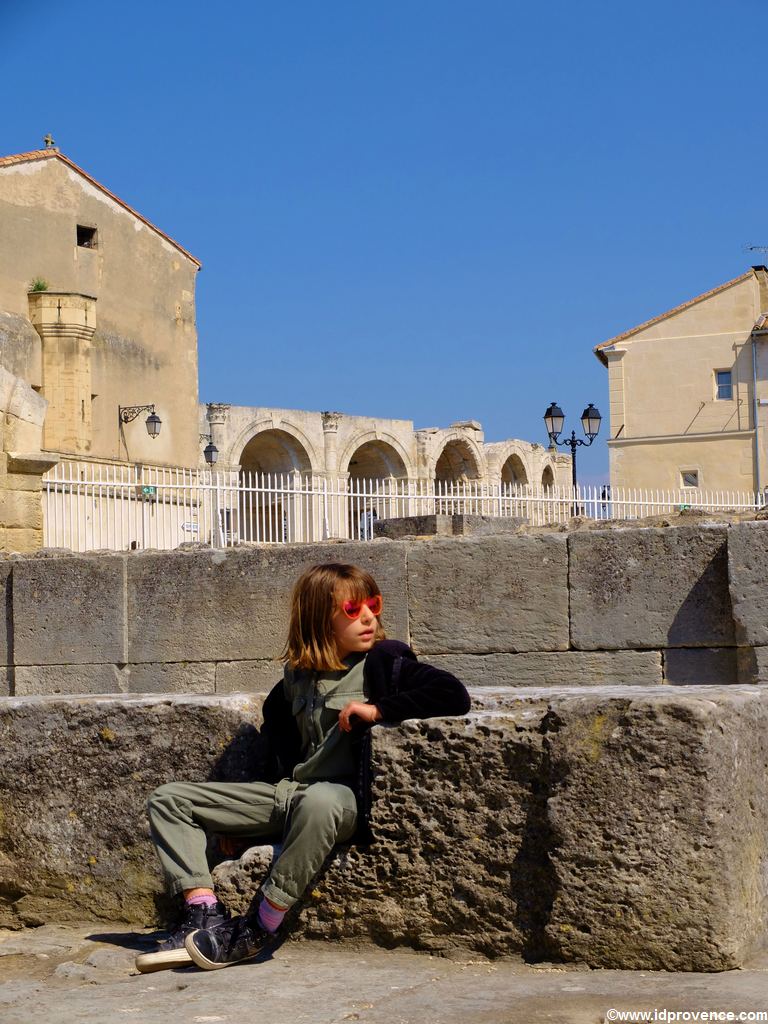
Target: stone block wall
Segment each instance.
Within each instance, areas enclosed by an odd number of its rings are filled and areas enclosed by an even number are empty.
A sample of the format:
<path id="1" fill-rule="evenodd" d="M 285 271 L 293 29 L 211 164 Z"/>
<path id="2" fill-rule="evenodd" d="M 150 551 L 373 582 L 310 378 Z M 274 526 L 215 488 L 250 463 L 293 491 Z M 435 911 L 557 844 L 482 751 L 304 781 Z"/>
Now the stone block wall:
<path id="1" fill-rule="evenodd" d="M 354 561 L 370 570 L 382 586 L 388 634 L 409 641 L 423 658 L 453 670 L 473 689 L 471 715 L 374 730 L 374 848 L 340 850 L 309 894 L 296 923 L 297 934 L 445 951 L 454 947 L 494 956 L 522 953 L 531 959 L 582 960 L 596 967 L 717 971 L 738 966 L 765 941 L 768 918 L 768 810 L 764 781 L 768 763 L 768 689 L 742 684 L 768 682 L 768 613 L 762 600 L 762 575 L 768 563 L 768 522 L 660 528 L 620 528 L 475 537 L 124 554 L 0 556 L 0 755 L 0 927 L 87 916 L 148 923 L 163 906 L 161 881 L 146 832 L 144 804 L 151 790 L 169 779 L 252 778 L 259 775 L 261 701 L 280 674 L 279 654 L 287 626 L 290 586 L 305 566 L 322 561 Z M 248 905 L 264 875 L 257 856 L 217 867 L 217 888 L 235 910 Z"/>
<path id="2" fill-rule="evenodd" d="M 734 524 L 594 529 L 581 532 L 522 532 L 512 535 L 213 549 L 196 546 L 171 552 L 71 554 L 52 551 L 0 560 L 0 684 L 6 694 L 186 692 L 201 693 L 261 692 L 281 676 L 280 654 L 287 628 L 290 589 L 302 569 L 318 561 L 353 561 L 372 571 L 385 598 L 384 622 L 388 635 L 410 642 L 420 656 L 459 675 L 469 685 L 555 686 L 768 683 L 768 613 L 761 599 L 764 573 L 768 567 L 768 521 Z"/>
<path id="3" fill-rule="evenodd" d="M 755 687 L 651 687 L 555 689 L 475 689 L 471 715 L 373 729 L 375 845 L 340 849 L 311 887 L 291 929 L 306 937 L 406 945 L 436 953 L 458 949 L 494 958 L 522 953 L 531 960 L 583 961 L 594 967 L 713 971 L 738 967 L 762 944 L 768 916 L 768 802 L 763 776 L 768 756 L 768 691 Z M 88 917 L 148 924 L 163 909 L 162 882 L 147 832 L 145 801 L 156 785 L 179 778 L 247 780 L 258 774 L 262 695 L 26 697 L 0 701 L 0 927 Z M 246 909 L 264 876 L 265 865 L 254 855 L 216 867 L 217 891 L 235 911 Z"/>

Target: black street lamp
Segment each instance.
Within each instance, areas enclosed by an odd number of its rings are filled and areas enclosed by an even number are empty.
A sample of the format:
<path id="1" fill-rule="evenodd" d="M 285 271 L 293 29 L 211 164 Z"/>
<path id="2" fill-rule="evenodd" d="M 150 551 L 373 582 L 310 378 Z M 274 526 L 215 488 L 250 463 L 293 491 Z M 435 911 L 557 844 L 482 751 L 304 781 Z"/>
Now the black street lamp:
<path id="1" fill-rule="evenodd" d="M 212 441 L 212 436 L 209 434 L 200 434 L 199 437 L 201 443 L 205 440 L 209 441 L 203 452 L 205 460 L 208 465 L 213 465 L 217 462 L 219 451 Z"/>
<path id="2" fill-rule="evenodd" d="M 577 485 L 576 450 L 578 446 L 590 446 L 599 432 L 601 421 L 601 413 L 591 402 L 581 415 L 581 422 L 587 441 L 576 438 L 575 431 L 572 431 L 571 437 L 559 442 L 558 438 L 563 429 L 565 417 L 563 412 L 556 403 L 552 402 L 543 416 L 552 447 L 559 445 L 570 447 L 572 456 L 572 484 L 575 492 Z"/>
<path id="3" fill-rule="evenodd" d="M 162 422 L 156 413 L 154 404 L 135 406 L 127 407 L 119 406 L 119 421 L 120 425 L 131 422 L 137 418 L 139 414 L 147 410 L 150 414 L 145 421 L 146 430 L 151 438 L 155 439 L 159 434 Z"/>

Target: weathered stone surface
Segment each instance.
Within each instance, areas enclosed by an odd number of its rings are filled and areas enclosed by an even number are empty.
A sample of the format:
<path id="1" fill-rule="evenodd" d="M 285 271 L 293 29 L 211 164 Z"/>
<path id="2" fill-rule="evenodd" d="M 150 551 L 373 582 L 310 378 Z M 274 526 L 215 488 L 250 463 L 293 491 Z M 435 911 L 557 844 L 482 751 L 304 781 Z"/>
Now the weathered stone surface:
<path id="1" fill-rule="evenodd" d="M 183 663 L 141 663 L 133 665 L 126 665 L 121 672 L 122 687 L 126 692 L 135 693 L 215 693 L 216 667 L 214 663 L 196 662 L 185 662 Z"/>
<path id="2" fill-rule="evenodd" d="M 763 685 L 768 683 L 768 647 L 761 646 L 757 647 L 736 647 L 738 679 L 740 684 L 752 684 Z"/>
<path id="3" fill-rule="evenodd" d="M 128 629 L 127 662 L 260 660 L 279 656 L 287 632 L 291 587 L 302 571 L 313 564 L 324 562 L 352 562 L 371 572 L 381 588 L 385 601 L 383 618 L 388 634 L 407 640 L 406 578 L 405 545 L 389 542 L 353 542 L 335 544 L 247 547 L 224 550 L 203 550 L 141 554 L 128 559 Z"/>
<path id="4" fill-rule="evenodd" d="M 493 957 L 521 951 L 531 959 L 583 960 L 594 966 L 642 969 L 721 970 L 737 966 L 763 941 L 768 907 L 765 872 L 768 856 L 768 802 L 762 777 L 768 756 L 768 696 L 753 688 L 694 688 L 685 692 L 657 687 L 646 689 L 496 691 L 495 708 L 462 720 L 442 720 L 374 731 L 374 754 L 377 779 L 374 824 L 379 843 L 368 854 L 353 848 L 340 852 L 308 896 L 298 926 L 308 937 L 367 938 L 388 946 L 404 943 L 435 951 L 458 945 Z M 219 884 L 238 909 L 249 904 L 266 869 L 260 859 L 255 868 L 219 867 Z"/>
<path id="5" fill-rule="evenodd" d="M 768 603 L 766 599 L 766 580 L 768 576 L 768 521 L 738 523 L 730 528 L 728 546 L 728 567 L 730 594 L 732 603 L 736 642 L 740 646 L 768 646 Z"/>
<path id="6" fill-rule="evenodd" d="M 13 670 L 6 667 L 0 667 L 0 697 L 10 696 L 12 689 Z"/>
<path id="7" fill-rule="evenodd" d="M 295 927 L 309 937 L 368 938 L 388 946 L 403 944 L 436 951 L 460 947 L 495 957 L 521 952 L 530 958 L 583 960 L 593 966 L 716 971 L 738 966 L 763 938 L 767 922 L 768 800 L 763 780 L 768 758 L 768 693 L 756 687 L 639 688 L 475 690 L 481 710 L 464 719 L 435 720 L 373 730 L 376 846 L 342 850 L 312 888 Z M 83 915 L 145 921 L 161 885 L 146 835 L 144 801 L 156 784 L 176 778 L 253 778 L 259 771 L 252 727 L 259 719 L 259 698 L 227 696 L 10 698 L 0 704 L 0 852 L 0 891 L 7 925 Z M 221 888 L 237 909 L 250 900 L 266 868 L 257 856 L 257 866 L 218 868 Z"/>
<path id="8" fill-rule="evenodd" d="M 93 694 L 107 694 L 120 693 L 124 689 L 120 672 L 116 665 L 103 664 L 89 665 L 64 665 L 18 666 L 15 670 L 15 696 L 40 695 Z"/>
<path id="9" fill-rule="evenodd" d="M 6 524 L 9 526 L 29 528 L 35 530 L 41 530 L 43 525 L 43 518 L 41 494 L 39 490 L 33 490 L 9 489 L 4 496 L 4 507 L 3 511 Z"/>
<path id="10" fill-rule="evenodd" d="M 690 527 L 614 530 L 572 534 L 568 539 L 570 562 L 571 646 L 582 650 L 682 647 L 717 647 L 733 645 L 734 635 L 727 575 L 727 527 L 702 524 Z"/>
<path id="11" fill-rule="evenodd" d="M 376 520 L 373 524 L 373 533 L 376 538 L 398 539 L 417 536 L 453 537 L 453 517 L 448 515 L 422 515 Z"/>
<path id="12" fill-rule="evenodd" d="M 0 703 L 0 926 L 87 917 L 144 922 L 153 916 L 154 901 L 163 889 L 155 857 L 148 842 L 145 810 L 146 798 L 158 784 L 176 779 L 249 778 L 257 774 L 258 745 L 253 742 L 254 726 L 260 725 L 260 700 L 237 696 L 11 698 Z"/>
<path id="13" fill-rule="evenodd" d="M 265 660 L 251 661 L 219 662 L 216 667 L 216 691 L 221 693 L 244 692 L 266 693 L 283 677 L 283 664 L 274 658 Z"/>
<path id="14" fill-rule="evenodd" d="M 10 559 L 0 557 L 0 666 L 12 664 L 13 636 L 13 600 L 11 571 L 12 563 Z"/>
<path id="15" fill-rule="evenodd" d="M 445 537 L 513 533 L 528 520 L 518 517 L 498 517 L 461 514 L 463 515 L 429 515 L 377 520 L 373 525 L 373 536 L 394 539 L 417 536 L 432 536 Z"/>
<path id="16" fill-rule="evenodd" d="M 548 804 L 553 843 L 549 856 L 556 885 L 544 932 L 566 959 L 582 959 L 636 968 L 655 966 L 667 969 L 722 970 L 742 964 L 748 952 L 764 943 L 767 921 L 768 800 L 764 781 L 768 755 L 768 700 L 759 688 L 696 688 L 683 692 L 662 687 L 637 699 L 573 698 L 567 707 L 558 704 L 553 710 L 561 722 L 550 754 L 555 782 Z"/>
<path id="17" fill-rule="evenodd" d="M 29 319 L 5 310 L 0 310 L 0 364 L 13 374 L 37 384 L 41 383 L 41 340 Z"/>
<path id="18" fill-rule="evenodd" d="M 737 665 L 737 648 L 728 647 L 724 648 L 695 648 L 691 649 L 679 648 L 671 648 L 664 651 L 664 681 L 674 685 L 728 685 L 740 682 L 752 682 L 740 677 Z"/>
<path id="19" fill-rule="evenodd" d="M 456 674 L 467 686 L 543 686 L 654 685 L 662 683 L 662 659 L 660 651 L 567 651 L 477 655 L 469 654 L 429 655 L 429 663 Z"/>
<path id="20" fill-rule="evenodd" d="M 408 584 L 411 635 L 414 647 L 425 654 L 461 652 L 476 653 L 567 650 L 568 644 L 568 576 L 566 538 L 559 535 L 544 535 L 410 542 L 408 558 Z"/>
<path id="21" fill-rule="evenodd" d="M 13 597 L 14 657 L 17 665 L 47 665 L 117 663 L 124 662 L 124 557 L 100 555 L 96 556 L 66 555 L 15 560 L 13 564 Z M 166 612 L 151 600 L 147 613 L 162 617 Z"/>

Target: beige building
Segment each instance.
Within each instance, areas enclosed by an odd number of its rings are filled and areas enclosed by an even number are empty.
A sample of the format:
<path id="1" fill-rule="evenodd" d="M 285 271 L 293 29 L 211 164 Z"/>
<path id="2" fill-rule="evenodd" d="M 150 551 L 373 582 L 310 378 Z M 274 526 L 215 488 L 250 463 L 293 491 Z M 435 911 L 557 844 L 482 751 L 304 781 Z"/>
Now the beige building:
<path id="1" fill-rule="evenodd" d="M 0 365 L 24 380 L 48 402 L 41 444 L 46 451 L 75 458 L 161 465 L 197 466 L 199 458 L 197 427 L 197 347 L 194 294 L 199 261 L 55 148 L 0 158 Z M 119 406 L 154 405 L 163 427 L 153 440 L 144 427 L 145 415 L 122 425 L 118 417 Z"/>
<path id="2" fill-rule="evenodd" d="M 768 303 L 768 269 L 759 266 L 595 347 L 595 354 L 608 369 L 610 406 L 610 478 L 612 487 L 667 489 L 689 488 L 693 498 L 696 489 L 754 492 L 768 484 L 768 350 L 766 346 Z"/>

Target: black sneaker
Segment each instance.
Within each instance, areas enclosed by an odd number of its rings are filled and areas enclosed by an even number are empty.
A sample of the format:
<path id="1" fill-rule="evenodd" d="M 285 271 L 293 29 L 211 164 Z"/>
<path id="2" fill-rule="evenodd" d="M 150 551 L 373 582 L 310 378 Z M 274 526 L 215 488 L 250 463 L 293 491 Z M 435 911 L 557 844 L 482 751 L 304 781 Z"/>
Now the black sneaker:
<path id="1" fill-rule="evenodd" d="M 135 965 L 139 973 L 149 973 L 181 966 L 191 966 L 192 962 L 184 946 L 185 938 L 191 933 L 200 929 L 218 927 L 230 918 L 229 912 L 220 902 L 210 905 L 200 904 L 186 905 L 184 917 L 176 928 L 168 934 L 168 938 L 158 943 L 157 950 L 136 956 Z"/>
<path id="2" fill-rule="evenodd" d="M 193 932 L 186 937 L 185 944 L 186 951 L 193 962 L 199 967 L 206 970 L 213 970 L 256 957 L 271 944 L 277 941 L 276 936 L 265 931 L 257 923 L 255 917 L 234 917 L 217 926 L 213 926 Z"/>

